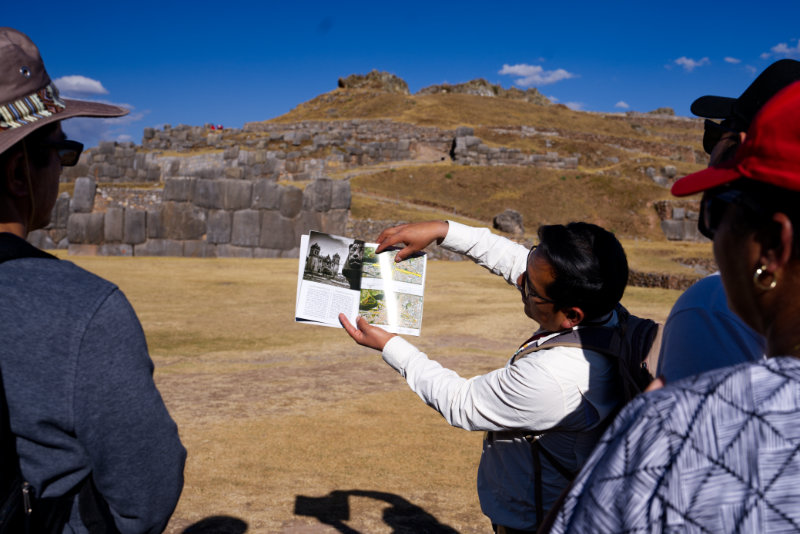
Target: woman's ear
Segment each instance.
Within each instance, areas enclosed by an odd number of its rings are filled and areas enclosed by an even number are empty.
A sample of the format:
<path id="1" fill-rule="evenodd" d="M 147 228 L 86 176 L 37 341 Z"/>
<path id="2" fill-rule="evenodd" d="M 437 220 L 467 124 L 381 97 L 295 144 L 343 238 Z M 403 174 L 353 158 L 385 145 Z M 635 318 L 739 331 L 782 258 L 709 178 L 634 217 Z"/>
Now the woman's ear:
<path id="1" fill-rule="evenodd" d="M 775 270 L 785 267 L 791 258 L 795 231 L 791 219 L 784 213 L 778 212 L 772 215 L 772 221 L 774 224 L 770 226 L 769 232 L 770 234 L 766 239 L 760 240 L 762 248 L 760 261 L 763 265 L 767 266 L 768 270 L 775 272 Z"/>

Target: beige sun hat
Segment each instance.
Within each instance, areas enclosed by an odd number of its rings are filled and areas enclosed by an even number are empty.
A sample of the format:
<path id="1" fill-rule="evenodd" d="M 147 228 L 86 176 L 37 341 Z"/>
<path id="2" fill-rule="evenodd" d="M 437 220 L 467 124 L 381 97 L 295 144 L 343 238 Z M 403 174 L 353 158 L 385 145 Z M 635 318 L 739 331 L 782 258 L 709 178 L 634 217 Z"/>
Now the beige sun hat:
<path id="1" fill-rule="evenodd" d="M 121 107 L 95 102 L 59 98 L 59 93 L 46 71 L 38 49 L 28 36 L 12 28 L 0 27 L 0 154 L 37 129 L 51 123 L 73 117 L 119 117 L 127 114 L 128 110 Z"/>

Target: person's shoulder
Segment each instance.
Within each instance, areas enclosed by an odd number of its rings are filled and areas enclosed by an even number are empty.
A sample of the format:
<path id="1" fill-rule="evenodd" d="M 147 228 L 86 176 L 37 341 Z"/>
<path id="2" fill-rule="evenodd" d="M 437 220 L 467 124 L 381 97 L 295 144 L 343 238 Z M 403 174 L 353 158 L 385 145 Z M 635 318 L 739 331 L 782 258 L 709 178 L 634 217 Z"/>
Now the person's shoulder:
<path id="1" fill-rule="evenodd" d="M 709 302 L 716 301 L 725 296 L 724 291 L 719 273 L 714 273 L 699 280 L 693 284 L 682 293 L 676 302 L 672 310 L 699 305 L 705 307 L 709 307 Z"/>
<path id="2" fill-rule="evenodd" d="M 22 262 L 17 272 L 25 279 L 25 283 L 40 288 L 52 287 L 60 294 L 71 293 L 87 295 L 106 294 L 118 289 L 115 284 L 67 260 L 63 260 L 32 258 L 25 258 L 17 261 Z"/>

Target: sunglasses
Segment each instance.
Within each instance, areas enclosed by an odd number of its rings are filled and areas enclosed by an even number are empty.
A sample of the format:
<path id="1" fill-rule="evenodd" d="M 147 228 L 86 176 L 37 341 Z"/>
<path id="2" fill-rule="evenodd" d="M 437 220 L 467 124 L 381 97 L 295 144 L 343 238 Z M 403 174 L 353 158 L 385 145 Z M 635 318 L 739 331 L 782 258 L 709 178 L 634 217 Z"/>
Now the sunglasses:
<path id="1" fill-rule="evenodd" d="M 718 228 L 721 223 L 728 205 L 736 205 L 745 209 L 756 216 L 763 218 L 768 218 L 771 214 L 753 200 L 745 193 L 741 190 L 728 188 L 716 193 L 710 192 L 705 194 L 701 202 L 698 224 L 698 229 L 703 236 L 713 240 Z"/>
<path id="2" fill-rule="evenodd" d="M 550 303 L 555 304 L 554 300 L 548 298 L 538 294 L 535 290 L 528 276 L 527 270 L 523 273 L 522 280 L 522 284 L 518 288 L 526 299 L 530 299 L 535 298 L 540 300 L 540 303 Z M 535 250 L 536 246 L 535 244 L 530 250 L 529 255 Z"/>
<path id="3" fill-rule="evenodd" d="M 76 141 L 64 139 L 59 141 L 44 141 L 39 145 L 46 148 L 51 148 L 57 151 L 60 161 L 62 167 L 68 167 L 75 166 L 78 162 L 84 147 L 82 143 Z"/>
<path id="4" fill-rule="evenodd" d="M 717 123 L 705 118 L 704 125 L 703 147 L 704 151 L 710 155 L 725 133 L 734 133 L 738 134 L 740 131 L 730 127 L 730 122 L 727 120 L 722 121 L 722 123 Z"/>

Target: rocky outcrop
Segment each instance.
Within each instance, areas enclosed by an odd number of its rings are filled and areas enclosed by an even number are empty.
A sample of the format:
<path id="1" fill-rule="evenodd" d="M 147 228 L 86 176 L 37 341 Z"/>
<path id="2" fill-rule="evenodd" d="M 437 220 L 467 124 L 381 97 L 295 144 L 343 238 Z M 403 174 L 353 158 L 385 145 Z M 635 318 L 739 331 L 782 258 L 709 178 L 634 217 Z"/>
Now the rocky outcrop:
<path id="1" fill-rule="evenodd" d="M 434 94 L 468 94 L 489 97 L 505 98 L 529 102 L 539 105 L 548 105 L 552 103 L 535 88 L 524 90 L 516 88 L 505 89 L 499 85 L 490 83 L 484 79 L 476 79 L 460 84 L 444 84 L 428 86 L 415 93 L 419 95 Z"/>
<path id="2" fill-rule="evenodd" d="M 373 70 L 366 75 L 358 74 L 353 74 L 344 78 L 339 78 L 338 83 L 338 88 L 349 89 L 364 89 L 377 90 L 382 92 L 403 94 L 406 95 L 410 94 L 407 83 L 400 78 L 387 72 Z"/>

